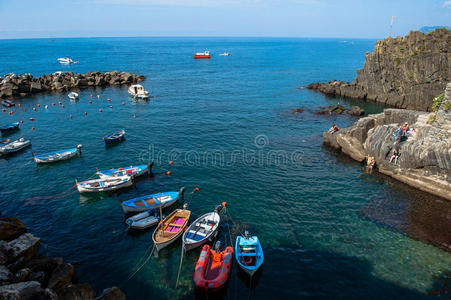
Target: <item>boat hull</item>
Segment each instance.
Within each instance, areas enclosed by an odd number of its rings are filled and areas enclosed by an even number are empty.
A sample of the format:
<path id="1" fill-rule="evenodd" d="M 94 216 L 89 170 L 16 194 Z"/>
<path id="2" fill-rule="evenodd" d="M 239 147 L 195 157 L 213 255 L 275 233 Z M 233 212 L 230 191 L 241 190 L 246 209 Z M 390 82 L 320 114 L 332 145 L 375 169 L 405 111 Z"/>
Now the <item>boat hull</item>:
<path id="1" fill-rule="evenodd" d="M 209 59 L 212 57 L 209 55 L 194 55 L 194 59 Z"/>
<path id="2" fill-rule="evenodd" d="M 214 261 L 214 254 L 219 254 L 211 250 L 210 245 L 205 245 L 202 250 L 195 268 L 194 277 L 194 282 L 197 288 L 205 290 L 206 292 L 217 291 L 224 287 L 230 275 L 233 256 L 233 248 L 229 246 L 225 248 L 225 250 L 220 252 L 222 260 L 218 261 Z"/>
<path id="3" fill-rule="evenodd" d="M 124 182 L 113 186 L 97 187 L 92 187 L 84 185 L 84 183 L 77 183 L 77 190 L 81 193 L 86 193 L 105 192 L 117 190 L 123 188 L 129 187 L 134 184 L 133 183 L 131 179 L 132 178 L 128 178 L 130 179 Z"/>
<path id="4" fill-rule="evenodd" d="M 126 220 L 126 224 L 130 226 L 130 228 L 137 229 L 141 230 L 146 229 L 155 225 L 160 221 L 160 217 L 157 215 L 155 215 L 155 211 L 148 211 L 136 215 L 131 217 Z"/>
<path id="5" fill-rule="evenodd" d="M 53 155 L 51 154 L 47 154 L 36 156 L 34 156 L 34 161 L 38 164 L 52 163 L 61 161 L 68 160 L 77 156 L 80 154 L 78 149 L 74 148 L 74 149 L 65 150 L 65 151 L 56 152 L 56 154 L 60 153 L 64 153 L 62 155 L 52 156 L 46 156 L 49 155 Z"/>
<path id="6" fill-rule="evenodd" d="M 170 206 L 174 204 L 182 197 L 183 197 L 184 189 L 183 187 L 179 192 L 169 192 L 149 195 L 141 197 L 128 200 L 121 203 L 122 208 L 125 214 L 126 213 L 142 212 L 154 209 L 160 209 L 160 202 L 162 208 Z M 145 204 L 141 202 L 151 198 L 157 199 L 151 205 Z M 167 201 L 160 197 L 164 197 L 170 195 L 171 199 Z M 135 205 L 137 201 L 139 205 Z"/>
<path id="7" fill-rule="evenodd" d="M 235 249 L 235 257 L 238 264 L 242 270 L 250 276 L 252 276 L 260 269 L 262 265 L 264 260 L 264 256 L 262 248 L 258 238 L 254 236 L 246 238 L 239 235 L 236 240 Z M 246 253 L 243 248 L 254 249 Z"/>
<path id="8" fill-rule="evenodd" d="M 15 153 L 20 151 L 26 148 L 31 145 L 31 142 L 30 141 L 18 142 L 20 141 L 15 141 L 0 147 L 0 154 L 2 155 L 6 155 Z"/>
<path id="9" fill-rule="evenodd" d="M 164 248 L 173 243 L 181 237 L 184 231 L 187 226 L 191 212 L 188 210 L 181 209 L 177 209 L 164 219 L 158 226 L 155 230 L 152 235 L 152 239 L 154 243 L 156 250 L 159 251 Z"/>
<path id="10" fill-rule="evenodd" d="M 183 246 L 187 252 L 201 246 L 207 242 L 212 240 L 216 235 L 219 228 L 220 218 L 219 214 L 215 212 L 211 212 L 203 215 L 194 221 L 183 234 Z"/>
<path id="11" fill-rule="evenodd" d="M 126 174 L 127 175 L 133 178 L 145 175 L 152 172 L 153 162 L 148 165 L 142 165 L 132 166 L 121 168 L 105 170 L 101 170 L 97 172 L 100 178 L 105 178 L 121 176 Z"/>

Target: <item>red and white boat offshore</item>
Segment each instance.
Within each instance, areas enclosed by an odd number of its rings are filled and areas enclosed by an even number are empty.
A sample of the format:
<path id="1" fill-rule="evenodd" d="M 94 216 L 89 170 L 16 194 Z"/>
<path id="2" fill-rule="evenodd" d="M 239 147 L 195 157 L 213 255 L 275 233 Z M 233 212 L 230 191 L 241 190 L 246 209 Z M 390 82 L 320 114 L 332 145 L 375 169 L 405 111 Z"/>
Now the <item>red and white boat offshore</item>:
<path id="1" fill-rule="evenodd" d="M 210 59 L 210 53 L 209 51 L 205 51 L 203 52 L 199 52 L 194 54 L 194 59 Z"/>

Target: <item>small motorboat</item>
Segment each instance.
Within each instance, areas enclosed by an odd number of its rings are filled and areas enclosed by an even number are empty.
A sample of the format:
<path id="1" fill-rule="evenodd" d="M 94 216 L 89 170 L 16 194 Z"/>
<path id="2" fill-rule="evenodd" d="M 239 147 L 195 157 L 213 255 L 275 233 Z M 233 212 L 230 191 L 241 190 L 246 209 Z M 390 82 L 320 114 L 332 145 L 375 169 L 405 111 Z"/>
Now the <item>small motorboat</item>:
<path id="1" fill-rule="evenodd" d="M 177 202 L 181 196 L 183 200 L 185 188 L 182 187 L 179 192 L 167 192 L 149 195 L 144 196 L 125 201 L 121 203 L 124 213 L 137 212 L 141 212 L 150 210 L 154 209 L 163 208 L 167 207 Z"/>
<path id="2" fill-rule="evenodd" d="M 155 245 L 157 252 L 172 243 L 181 236 L 188 224 L 191 212 L 185 208 L 188 206 L 185 203 L 183 209 L 177 209 L 164 219 L 160 223 L 153 233 L 152 235 L 152 239 Z"/>
<path id="3" fill-rule="evenodd" d="M 67 160 L 81 154 L 82 145 L 80 143 L 76 148 L 68 149 L 49 153 L 40 155 L 34 155 L 33 153 L 33 157 L 36 163 L 51 163 L 64 160 Z"/>
<path id="4" fill-rule="evenodd" d="M 152 162 L 147 165 L 139 165 L 120 168 L 115 169 L 103 170 L 97 170 L 97 174 L 100 178 L 115 177 L 120 176 L 127 175 L 133 178 L 147 174 L 147 173 L 152 174 L 152 168 L 154 163 Z"/>
<path id="5" fill-rule="evenodd" d="M 236 259 L 239 265 L 245 272 L 251 276 L 260 268 L 263 263 L 264 259 L 263 251 L 261 245 L 257 236 L 250 236 L 246 230 L 243 236 L 238 236 L 236 240 L 235 253 Z"/>
<path id="6" fill-rule="evenodd" d="M 77 188 L 80 193 L 95 192 L 102 192 L 111 191 L 131 186 L 133 183 L 131 176 L 120 176 L 118 177 L 112 177 L 105 179 L 96 179 L 80 182 L 76 181 Z"/>
<path id="7" fill-rule="evenodd" d="M 1 155 L 5 155 L 17 152 L 31 145 L 31 142 L 22 138 L 7 144 L 0 147 L 0 153 Z"/>
<path id="8" fill-rule="evenodd" d="M 147 98 L 151 95 L 150 94 L 147 90 L 145 90 L 143 86 L 138 84 L 134 84 L 136 85 L 131 85 L 128 89 L 129 94 L 133 96 L 135 98 Z"/>
<path id="9" fill-rule="evenodd" d="M 18 128 L 19 130 L 20 122 L 14 122 L 9 124 L 8 124 L 2 127 L 0 127 L 0 130 L 2 134 L 17 130 Z"/>
<path id="10" fill-rule="evenodd" d="M 226 247 L 224 251 L 220 251 L 220 242 L 218 241 L 215 246 L 215 250 L 212 250 L 209 245 L 204 245 L 196 265 L 194 273 L 194 282 L 197 288 L 203 289 L 207 292 L 212 291 L 216 291 L 222 288 L 226 283 L 230 275 L 233 256 L 233 248 L 230 246 Z"/>
<path id="11" fill-rule="evenodd" d="M 122 129 L 118 131 L 111 134 L 103 137 L 103 138 L 106 144 L 118 143 L 119 142 L 123 141 L 125 138 L 125 130 Z"/>
<path id="12" fill-rule="evenodd" d="M 203 52 L 199 52 L 194 54 L 194 59 L 210 59 L 211 55 L 210 57 L 210 53 L 209 51 L 205 51 Z"/>
<path id="13" fill-rule="evenodd" d="M 161 219 L 157 212 L 157 210 L 149 210 L 151 211 L 146 211 L 133 216 L 127 219 L 125 222 L 130 228 L 137 229 L 145 229 L 157 224 Z"/>
<path id="14" fill-rule="evenodd" d="M 10 139 L 6 139 L 4 140 L 0 140 L 0 147 L 1 147 L 9 143 L 10 141 Z"/>
<path id="15" fill-rule="evenodd" d="M 6 107 L 11 107 L 15 106 L 15 103 L 9 100 L 3 100 L 2 99 L 1 104 Z"/>
<path id="16" fill-rule="evenodd" d="M 68 94 L 68 97 L 69 99 L 74 101 L 78 99 L 79 98 L 79 94 L 75 92 L 72 92 Z"/>
<path id="17" fill-rule="evenodd" d="M 226 52 L 219 54 L 221 56 L 230 56 L 230 53 Z"/>
<path id="18" fill-rule="evenodd" d="M 78 61 L 75 61 L 68 57 L 64 57 L 66 58 L 59 58 L 57 59 L 60 64 L 62 64 L 66 65 L 78 63 Z"/>
<path id="19" fill-rule="evenodd" d="M 183 234 L 183 246 L 186 251 L 199 247 L 206 243 L 207 241 L 211 241 L 216 236 L 220 221 L 220 217 L 219 213 L 226 204 L 226 201 L 221 205 L 217 206 L 213 212 L 206 213 L 194 221 Z"/>

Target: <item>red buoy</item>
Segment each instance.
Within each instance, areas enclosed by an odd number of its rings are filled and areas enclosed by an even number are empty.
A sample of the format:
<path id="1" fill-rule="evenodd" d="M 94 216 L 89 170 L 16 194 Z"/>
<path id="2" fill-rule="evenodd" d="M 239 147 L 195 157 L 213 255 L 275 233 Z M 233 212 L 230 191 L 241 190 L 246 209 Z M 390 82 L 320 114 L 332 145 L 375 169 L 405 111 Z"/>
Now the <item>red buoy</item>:
<path id="1" fill-rule="evenodd" d="M 171 161 L 170 160 L 169 165 L 173 165 L 173 161 Z"/>
<path id="2" fill-rule="evenodd" d="M 87 112 L 86 112 L 83 114 L 87 115 Z"/>
<path id="3" fill-rule="evenodd" d="M 111 100 L 112 99 L 108 98 L 107 101 L 110 102 Z"/>
<path id="4" fill-rule="evenodd" d="M 35 119 L 33 118 L 29 118 L 30 121 L 35 121 Z"/>
<path id="5" fill-rule="evenodd" d="M 37 107 L 40 107 L 42 105 L 38 104 L 37 103 Z"/>
<path id="6" fill-rule="evenodd" d="M 35 130 L 37 128 L 33 127 L 32 126 L 32 130 Z"/>
<path id="7" fill-rule="evenodd" d="M 120 103 L 123 105 L 125 105 L 125 102 Z"/>
<path id="8" fill-rule="evenodd" d="M 65 108 L 65 106 L 63 105 L 60 106 L 63 108 Z"/>
<path id="9" fill-rule="evenodd" d="M 70 118 L 71 120 L 73 117 L 71 113 Z"/>
<path id="10" fill-rule="evenodd" d="M 22 120 L 19 122 L 23 124 L 25 122 Z"/>
<path id="11" fill-rule="evenodd" d="M 196 186 L 195 191 L 199 191 L 199 188 L 197 187 Z"/>
<path id="12" fill-rule="evenodd" d="M 110 104 L 109 108 L 112 109 L 113 108 Z"/>
<path id="13" fill-rule="evenodd" d="M 170 171 L 166 171 L 168 172 L 165 174 L 170 175 L 171 175 L 171 172 Z"/>
<path id="14" fill-rule="evenodd" d="M 102 109 L 99 109 L 100 114 L 102 111 Z"/>
<path id="15" fill-rule="evenodd" d="M 36 111 L 36 109 L 37 108 L 33 107 L 33 111 Z"/>
<path id="16" fill-rule="evenodd" d="M 91 101 L 90 99 L 89 104 L 92 104 L 92 100 Z"/>
<path id="17" fill-rule="evenodd" d="M 6 112 L 6 109 L 2 109 L 2 112 Z"/>
<path id="18" fill-rule="evenodd" d="M 63 102 L 59 101 L 58 104 L 61 105 L 62 103 Z"/>
<path id="19" fill-rule="evenodd" d="M 54 106 L 57 104 L 53 102 L 51 105 Z"/>
<path id="20" fill-rule="evenodd" d="M 133 118 L 136 118 L 136 115 L 134 113 Z"/>

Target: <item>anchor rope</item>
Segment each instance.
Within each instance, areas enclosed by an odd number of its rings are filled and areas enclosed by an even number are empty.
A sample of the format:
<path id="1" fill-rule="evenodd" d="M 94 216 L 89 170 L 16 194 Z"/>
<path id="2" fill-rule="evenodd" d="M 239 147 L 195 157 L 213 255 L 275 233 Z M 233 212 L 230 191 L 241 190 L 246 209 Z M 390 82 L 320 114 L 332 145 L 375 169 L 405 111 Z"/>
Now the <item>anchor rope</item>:
<path id="1" fill-rule="evenodd" d="M 182 248 L 180 262 L 178 272 L 175 288 L 177 289 L 178 285 L 178 283 L 180 275 L 182 265 L 184 256 L 185 249 L 183 245 L 182 244 Z"/>

